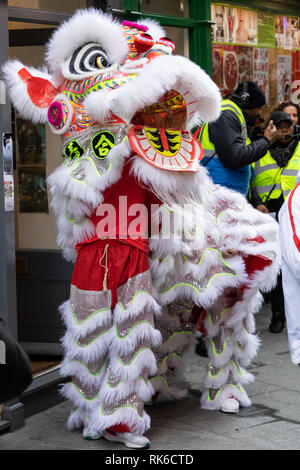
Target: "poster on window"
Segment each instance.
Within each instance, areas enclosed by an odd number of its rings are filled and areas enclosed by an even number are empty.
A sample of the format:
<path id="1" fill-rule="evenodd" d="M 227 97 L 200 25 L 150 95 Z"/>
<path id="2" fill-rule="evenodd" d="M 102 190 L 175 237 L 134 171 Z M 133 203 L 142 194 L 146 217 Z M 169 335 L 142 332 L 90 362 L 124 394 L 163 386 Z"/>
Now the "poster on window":
<path id="1" fill-rule="evenodd" d="M 12 133 L 2 133 L 2 142 L 3 164 L 4 186 L 4 208 L 5 212 L 9 212 L 14 210 L 14 189 L 13 166 L 13 148 Z"/>
<path id="2" fill-rule="evenodd" d="M 212 57 L 213 75 L 213 79 L 216 84 L 221 88 L 219 89 L 223 89 L 223 50 L 222 46 L 214 45 L 212 47 Z"/>
<path id="3" fill-rule="evenodd" d="M 239 80 L 238 78 L 239 83 L 242 82 L 246 81 L 253 80 L 253 48 L 251 47 L 241 46 L 237 46 L 237 58 L 238 62 Z"/>
<path id="4" fill-rule="evenodd" d="M 46 164 L 46 151 L 45 128 L 45 124 L 33 124 L 28 121 L 18 117 L 16 119 L 17 149 L 17 160 L 18 164 L 23 165 L 35 165 Z"/>
<path id="5" fill-rule="evenodd" d="M 227 46 L 227 48 L 225 44 L 223 54 L 223 77 L 224 91 L 233 91 L 237 88 L 239 80 L 238 59 L 237 60 L 236 46 Z"/>
<path id="6" fill-rule="evenodd" d="M 292 48 L 295 49 L 300 48 L 300 18 L 291 17 L 291 32 Z"/>
<path id="7" fill-rule="evenodd" d="M 299 106 L 300 104 L 300 51 L 293 51 L 292 56 L 292 86 L 291 101 Z"/>
<path id="8" fill-rule="evenodd" d="M 275 27 L 274 16 L 273 14 L 269 14 L 265 12 L 259 12 L 257 16 L 258 34 L 258 45 L 262 47 L 275 47 Z"/>
<path id="9" fill-rule="evenodd" d="M 276 15 L 275 18 L 275 39 L 276 47 L 287 49 L 291 49 L 292 47 L 292 18 L 287 16 Z"/>
<path id="10" fill-rule="evenodd" d="M 218 42 L 229 42 L 228 28 L 227 17 L 227 7 L 220 5 L 211 5 L 211 18 L 214 23 L 212 30 L 213 36 L 213 41 Z"/>
<path id="11" fill-rule="evenodd" d="M 266 99 L 266 103 L 269 104 L 269 50 L 266 48 L 254 48 L 253 53 L 253 81 L 261 88 L 265 95 Z"/>
<path id="12" fill-rule="evenodd" d="M 234 38 L 233 42 L 240 44 L 257 45 L 257 38 L 258 34 L 257 29 L 257 12 L 248 10 L 240 9 L 236 9 L 236 27 L 233 34 Z"/>
<path id="13" fill-rule="evenodd" d="M 32 166 L 27 165 L 18 168 L 19 199 L 19 211 L 27 213 L 40 212 L 48 213 L 48 201 L 46 183 L 46 175 L 45 166 L 32 165 Z"/>
<path id="14" fill-rule="evenodd" d="M 277 102 L 279 103 L 283 101 L 290 101 L 291 89 L 292 74 L 291 61 L 291 55 L 278 55 L 277 58 Z"/>

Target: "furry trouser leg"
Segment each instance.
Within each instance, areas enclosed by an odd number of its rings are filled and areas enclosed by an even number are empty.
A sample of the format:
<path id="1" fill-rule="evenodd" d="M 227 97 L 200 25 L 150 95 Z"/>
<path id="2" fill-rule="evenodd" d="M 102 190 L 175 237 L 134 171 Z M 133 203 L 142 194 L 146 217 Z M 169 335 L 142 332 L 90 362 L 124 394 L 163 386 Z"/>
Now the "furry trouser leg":
<path id="1" fill-rule="evenodd" d="M 259 341 L 257 337 L 254 333 L 255 327 L 254 317 L 252 313 L 243 312 L 238 317 L 234 311 L 235 307 L 224 307 L 224 301 L 221 305 L 215 304 L 206 314 L 204 322 L 205 328 L 207 332 L 206 340 L 209 357 L 208 371 L 204 383 L 204 390 L 201 399 L 202 408 L 213 410 L 220 410 L 225 402 L 229 398 L 234 398 L 244 407 L 250 406 L 251 402 L 243 386 L 248 383 L 252 382 L 254 379 L 253 375 L 247 372 L 242 366 L 247 366 L 256 355 L 259 345 Z M 233 322 L 229 322 L 234 312 L 236 320 Z"/>
<path id="2" fill-rule="evenodd" d="M 108 428 L 120 426 L 128 432 L 141 435 L 150 428 L 150 419 L 144 409 L 144 402 L 150 401 L 154 391 L 147 376 L 155 374 L 157 367 L 156 360 L 152 349 L 161 342 L 161 333 L 154 326 L 154 315 L 159 313 L 160 309 L 150 292 L 151 280 L 149 270 L 129 280 L 118 289 L 118 302 L 114 309 L 113 316 L 113 325 L 110 331 L 110 346 L 106 374 L 99 393 L 101 402 L 99 406 L 93 409 L 91 420 L 91 429 L 98 432 Z M 145 287 L 141 290 L 141 283 Z"/>
<path id="3" fill-rule="evenodd" d="M 194 345 L 194 339 L 193 334 L 194 326 L 189 320 L 191 313 L 191 305 L 187 302 L 177 302 L 164 307 L 163 312 L 160 316 L 156 318 L 155 325 L 162 334 L 162 344 L 155 349 L 155 353 L 158 367 L 157 374 L 150 379 L 156 393 L 165 398 L 171 400 L 175 398 L 182 398 L 187 394 L 187 390 L 176 387 L 171 384 L 174 374 L 181 364 L 183 354 L 190 346 Z"/>
<path id="4" fill-rule="evenodd" d="M 65 352 L 65 357 L 61 365 L 61 375 L 66 376 L 71 376 L 71 381 L 62 387 L 62 393 L 64 397 L 72 401 L 74 405 L 74 409 L 69 418 L 67 424 L 68 430 L 83 426 L 88 427 L 92 410 L 98 407 L 100 402 L 99 391 L 107 371 L 108 355 L 110 341 L 112 321 L 110 291 L 90 291 L 80 290 L 72 284 L 71 289 L 70 301 L 64 303 L 60 308 L 67 331 L 63 339 L 63 344 Z"/>

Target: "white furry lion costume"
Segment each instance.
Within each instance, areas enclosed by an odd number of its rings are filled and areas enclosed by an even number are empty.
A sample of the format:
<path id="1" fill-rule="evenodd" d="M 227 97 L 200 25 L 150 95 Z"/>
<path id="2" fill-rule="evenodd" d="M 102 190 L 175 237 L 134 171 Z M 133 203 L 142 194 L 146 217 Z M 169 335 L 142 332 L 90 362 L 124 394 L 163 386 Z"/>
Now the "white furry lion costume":
<path id="1" fill-rule="evenodd" d="M 110 16 L 93 9 L 79 11 L 55 31 L 48 45 L 46 60 L 49 71 L 26 67 L 17 60 L 8 62 L 3 68 L 13 104 L 23 116 L 35 122 L 48 123 L 54 133 L 61 135 L 63 162 L 48 178 L 53 207 L 57 215 L 58 241 L 66 258 L 75 262 L 70 299 L 60 307 L 67 331 L 63 339 L 65 358 L 61 367 L 62 374 L 73 378 L 63 388 L 64 395 L 74 403 L 74 410 L 68 421 L 68 428 L 84 427 L 84 437 L 101 437 L 122 442 L 131 447 L 148 447 L 150 442 L 142 435 L 150 428 L 150 419 L 143 406 L 157 393 L 170 397 L 181 396 L 181 391 L 172 389 L 167 379 L 180 362 L 182 354 L 191 342 L 196 320 L 191 315 L 194 305 L 200 307 L 202 326 L 206 332 L 209 355 L 209 365 L 201 401 L 203 407 L 211 410 L 226 409 L 226 405 L 249 406 L 251 402 L 243 386 L 254 378 L 243 369 L 255 356 L 259 345 L 253 315 L 261 305 L 261 290 L 267 290 L 275 284 L 278 268 L 277 224 L 268 216 L 253 209 L 240 194 L 213 184 L 204 168 L 198 165 L 203 153 L 201 146 L 187 129 L 198 119 L 203 122 L 215 120 L 219 116 L 221 97 L 216 86 L 203 70 L 186 58 L 172 55 L 175 47 L 158 24 L 144 19 L 141 25 L 129 22 L 118 23 Z M 224 259 L 224 251 L 232 249 L 238 250 L 234 257 Z"/>

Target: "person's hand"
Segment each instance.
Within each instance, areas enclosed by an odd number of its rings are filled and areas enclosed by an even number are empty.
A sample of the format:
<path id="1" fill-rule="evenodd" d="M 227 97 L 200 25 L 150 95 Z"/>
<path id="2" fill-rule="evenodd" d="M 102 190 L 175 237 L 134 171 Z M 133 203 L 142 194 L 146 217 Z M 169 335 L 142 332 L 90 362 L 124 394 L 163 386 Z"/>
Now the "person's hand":
<path id="1" fill-rule="evenodd" d="M 256 206 L 256 209 L 263 213 L 269 213 L 269 211 L 267 207 L 263 204 L 258 204 L 260 205 Z"/>
<path id="2" fill-rule="evenodd" d="M 265 130 L 263 135 L 269 140 L 270 144 L 274 143 L 277 139 L 278 137 L 278 133 L 277 129 L 272 120 L 271 120 Z"/>
<path id="3" fill-rule="evenodd" d="M 223 248 L 222 253 L 223 258 L 227 259 L 232 257 L 235 256 L 239 255 L 241 253 L 238 250 L 234 249 L 224 249 Z"/>

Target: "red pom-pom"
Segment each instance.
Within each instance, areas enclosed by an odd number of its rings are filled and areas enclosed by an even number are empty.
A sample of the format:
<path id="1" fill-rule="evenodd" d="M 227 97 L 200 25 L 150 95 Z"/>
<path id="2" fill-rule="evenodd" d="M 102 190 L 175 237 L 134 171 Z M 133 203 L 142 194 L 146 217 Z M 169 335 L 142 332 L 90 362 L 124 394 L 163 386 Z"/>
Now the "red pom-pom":
<path id="1" fill-rule="evenodd" d="M 138 34 L 134 40 L 134 44 L 136 49 L 138 53 L 143 53 L 147 51 L 153 47 L 154 43 L 154 41 L 152 37 L 148 34 L 143 32 L 143 33 Z"/>
<path id="2" fill-rule="evenodd" d="M 160 38 L 157 42 L 157 44 L 161 44 L 165 46 L 170 47 L 172 50 L 172 54 L 175 50 L 175 43 L 173 41 L 166 37 L 164 37 Z"/>

